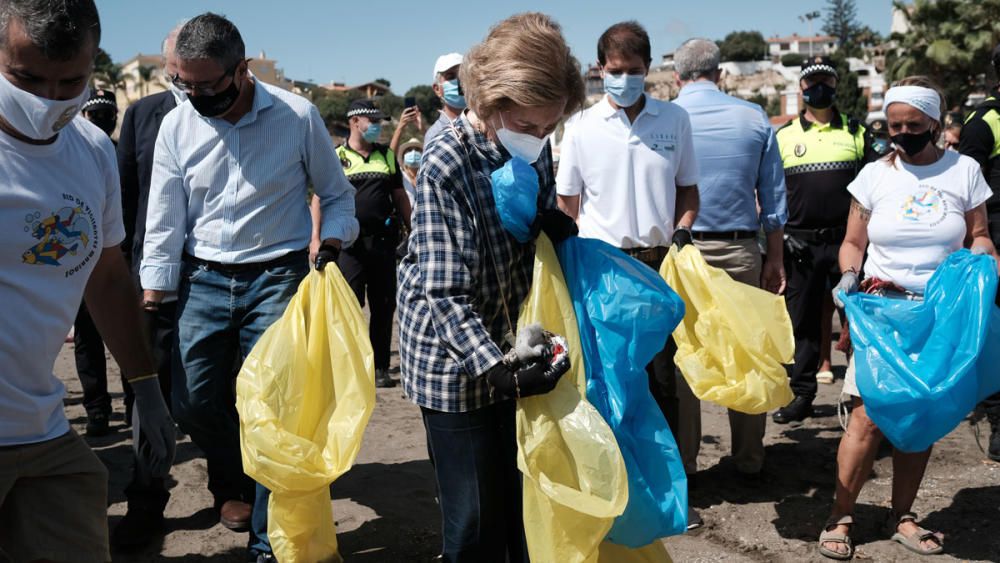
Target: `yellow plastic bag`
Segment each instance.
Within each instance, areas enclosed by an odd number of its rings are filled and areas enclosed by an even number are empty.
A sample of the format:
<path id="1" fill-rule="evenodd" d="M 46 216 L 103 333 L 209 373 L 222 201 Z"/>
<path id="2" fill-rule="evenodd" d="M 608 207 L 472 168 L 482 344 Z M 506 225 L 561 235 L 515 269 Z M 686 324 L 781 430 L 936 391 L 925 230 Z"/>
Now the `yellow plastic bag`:
<path id="1" fill-rule="evenodd" d="M 537 239 L 532 289 L 522 308 L 520 326 L 538 322 L 547 330 L 566 337 L 572 368 L 550 393 L 518 400 L 517 411 L 518 465 L 523 475 L 523 515 L 530 560 L 566 563 L 598 561 L 598 549 L 616 517 L 623 512 L 628 500 L 627 478 L 623 459 L 612 431 L 599 413 L 585 398 L 585 372 L 578 330 L 573 307 L 554 248 L 548 238 L 543 235 Z"/>
<path id="2" fill-rule="evenodd" d="M 759 414 L 788 404 L 793 398 L 784 364 L 793 362 L 794 340 L 791 324 L 783 297 L 735 281 L 723 270 L 709 266 L 695 246 L 689 245 L 679 252 L 673 246 L 659 271 L 665 280 L 685 301 L 686 315 L 673 333 L 678 349 L 674 360 L 696 397 L 748 414 Z"/>
<path id="3" fill-rule="evenodd" d="M 373 356 L 366 323 L 356 297 L 335 265 L 330 263 L 322 273 L 313 271 L 304 280 L 281 318 L 265 332 L 246 359 L 237 381 L 237 407 L 240 418 L 243 467 L 246 473 L 272 491 L 268 511 L 268 533 L 276 558 L 283 563 L 340 561 L 328 485 L 352 467 L 375 402 Z"/>

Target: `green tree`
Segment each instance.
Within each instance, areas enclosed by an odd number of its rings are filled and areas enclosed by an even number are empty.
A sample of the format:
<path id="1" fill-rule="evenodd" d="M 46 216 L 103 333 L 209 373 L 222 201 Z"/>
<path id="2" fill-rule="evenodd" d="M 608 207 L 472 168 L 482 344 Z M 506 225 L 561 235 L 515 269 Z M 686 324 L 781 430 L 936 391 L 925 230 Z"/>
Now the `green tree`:
<path id="1" fill-rule="evenodd" d="M 317 88 L 314 92 L 314 103 L 329 131 L 333 133 L 338 126 L 345 126 L 347 121 L 346 113 L 350 102 L 363 97 L 361 93 L 353 90 L 341 91 L 332 91 L 321 88 Z"/>
<path id="2" fill-rule="evenodd" d="M 854 0 L 827 0 L 826 14 L 824 21 L 823 31 L 837 39 L 838 47 L 842 48 L 852 42 L 860 28 L 857 18 L 857 9 Z"/>
<path id="3" fill-rule="evenodd" d="M 803 55 L 796 53 L 787 53 L 781 57 L 781 65 L 788 67 L 796 67 L 801 66 L 804 59 Z"/>
<path id="4" fill-rule="evenodd" d="M 858 78 L 856 73 L 850 71 L 847 56 L 843 51 L 839 50 L 831 56 L 839 77 L 836 92 L 836 106 L 842 112 L 853 118 L 857 119 L 864 123 L 868 113 L 868 99 L 858 85 Z"/>
<path id="5" fill-rule="evenodd" d="M 124 88 L 125 84 L 129 77 L 125 76 L 121 71 L 121 66 L 113 62 L 110 57 L 104 50 L 99 48 L 94 64 L 94 71 L 92 77 L 92 85 L 96 87 L 99 84 L 113 91 Z"/>
<path id="6" fill-rule="evenodd" d="M 382 84 L 383 85 L 387 88 L 391 88 L 391 82 L 388 80 L 384 78 L 376 78 L 373 82 Z"/>
<path id="7" fill-rule="evenodd" d="M 985 87 L 986 74 L 991 70 L 990 52 L 1000 39 L 1000 0 L 917 0 L 911 7 L 897 1 L 893 5 L 902 11 L 909 24 L 909 30 L 904 34 L 893 34 L 892 39 L 898 42 L 901 51 L 887 63 L 887 72 L 893 81 L 911 75 L 920 74 L 929 76 L 944 90 L 949 107 L 962 106 L 971 92 Z"/>
<path id="8" fill-rule="evenodd" d="M 719 43 L 721 58 L 724 61 L 733 61 L 737 62 L 754 61 L 760 60 L 764 58 L 767 51 L 767 44 L 760 32 L 756 31 L 736 31 L 730 33 Z"/>
<path id="9" fill-rule="evenodd" d="M 156 69 L 156 67 L 151 65 L 140 65 L 137 70 L 139 83 L 141 94 L 143 97 L 147 95 L 147 91 L 148 85 L 151 80 Z"/>

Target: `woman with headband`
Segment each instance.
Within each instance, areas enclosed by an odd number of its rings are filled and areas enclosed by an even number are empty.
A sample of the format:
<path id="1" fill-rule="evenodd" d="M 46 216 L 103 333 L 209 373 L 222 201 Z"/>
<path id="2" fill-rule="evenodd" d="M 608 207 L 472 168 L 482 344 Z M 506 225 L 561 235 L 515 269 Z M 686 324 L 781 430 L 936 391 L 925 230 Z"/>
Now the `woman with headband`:
<path id="1" fill-rule="evenodd" d="M 919 300 L 933 272 L 949 254 L 968 245 L 974 253 L 997 255 L 988 233 L 985 203 L 992 193 L 976 162 L 968 157 L 938 148 L 936 142 L 943 130 L 941 116 L 946 102 L 936 87 L 925 77 L 908 77 L 890 88 L 884 98 L 890 136 L 895 149 L 881 159 L 866 166 L 848 188 L 853 198 L 845 237 L 839 255 L 842 278 L 833 293 L 838 308 L 844 306 L 837 296 L 840 290 L 849 293 L 862 290 L 892 298 Z M 856 387 L 853 360 L 844 383 L 844 392 L 854 401 L 849 425 L 839 444 L 836 492 L 832 513 L 820 537 L 820 554 L 843 561 L 852 558 L 855 550 L 850 538 L 855 503 L 872 470 L 882 433 L 866 414 L 865 405 Z M 943 552 L 943 535 L 920 528 L 911 509 L 924 474 L 931 450 L 914 453 L 893 450 L 892 506 L 885 533 L 911 551 L 925 556 Z M 866 249 L 868 254 L 864 264 L 864 281 L 859 284 Z"/>

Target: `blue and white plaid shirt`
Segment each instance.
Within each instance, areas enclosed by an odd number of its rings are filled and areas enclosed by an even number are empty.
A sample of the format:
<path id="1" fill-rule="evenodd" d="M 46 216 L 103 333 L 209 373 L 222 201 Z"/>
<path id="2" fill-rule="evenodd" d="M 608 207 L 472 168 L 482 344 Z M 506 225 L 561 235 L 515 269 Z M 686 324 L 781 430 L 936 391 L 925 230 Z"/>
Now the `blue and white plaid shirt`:
<path id="1" fill-rule="evenodd" d="M 398 303 L 402 378 L 406 395 L 418 405 L 438 411 L 455 412 L 473 411 L 505 398 L 497 394 L 492 398 L 483 373 L 503 359 L 504 337 L 516 325 L 519 308 L 530 288 L 534 257 L 534 243 L 521 244 L 503 228 L 495 206 L 490 175 L 509 159 L 509 154 L 472 127 L 463 115 L 425 152 L 417 181 L 416 204 L 408 251 L 398 270 Z M 555 209 L 555 191 L 551 152 L 548 146 L 534 166 L 539 175 L 539 209 Z"/>

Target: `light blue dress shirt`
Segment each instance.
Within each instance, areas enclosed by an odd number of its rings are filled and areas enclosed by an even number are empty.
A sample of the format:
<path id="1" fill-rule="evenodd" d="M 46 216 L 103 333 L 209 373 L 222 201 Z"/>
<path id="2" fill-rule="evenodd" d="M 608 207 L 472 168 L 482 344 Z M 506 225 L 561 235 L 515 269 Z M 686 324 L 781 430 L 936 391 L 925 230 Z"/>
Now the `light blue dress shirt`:
<path id="1" fill-rule="evenodd" d="M 696 155 L 701 173 L 698 185 L 700 203 L 699 212 L 692 230 L 699 232 L 755 231 L 761 226 L 769 232 L 782 228 L 787 220 L 786 188 L 781 158 L 774 132 L 765 113 L 760 106 L 722 93 L 714 83 L 699 81 L 684 86 L 674 102 L 686 110 L 690 117 Z"/>
<path id="2" fill-rule="evenodd" d="M 312 230 L 307 198 L 310 184 L 320 201 L 322 212 L 321 237 L 339 239 L 347 247 L 358 235 L 359 227 L 355 215 L 355 190 L 345 176 L 326 128 L 316 108 L 304 98 L 256 80 L 252 109 L 234 125 L 224 120 L 202 117 L 190 103 L 183 103 L 165 116 L 156 141 L 140 279 L 144 289 L 172 291 L 177 289 L 183 252 L 204 260 L 230 264 L 265 262 L 309 246 Z"/>

